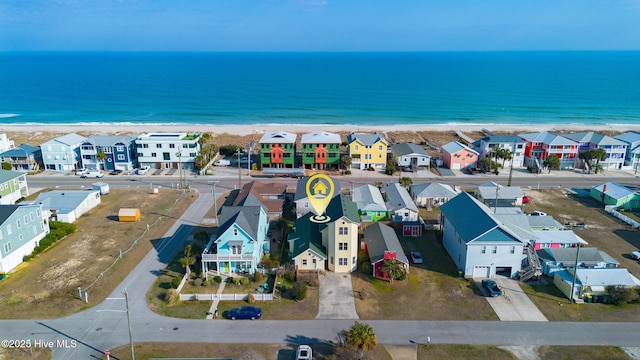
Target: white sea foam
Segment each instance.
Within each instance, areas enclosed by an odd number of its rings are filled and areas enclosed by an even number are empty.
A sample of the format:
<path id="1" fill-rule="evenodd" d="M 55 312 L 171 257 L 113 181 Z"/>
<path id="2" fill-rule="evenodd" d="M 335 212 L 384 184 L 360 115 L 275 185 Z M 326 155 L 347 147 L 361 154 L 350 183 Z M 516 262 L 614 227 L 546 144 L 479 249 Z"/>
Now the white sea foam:
<path id="1" fill-rule="evenodd" d="M 0 114 L 0 118 L 8 118 L 19 117 L 20 115 L 21 114 L 8 113 L 6 114 Z"/>

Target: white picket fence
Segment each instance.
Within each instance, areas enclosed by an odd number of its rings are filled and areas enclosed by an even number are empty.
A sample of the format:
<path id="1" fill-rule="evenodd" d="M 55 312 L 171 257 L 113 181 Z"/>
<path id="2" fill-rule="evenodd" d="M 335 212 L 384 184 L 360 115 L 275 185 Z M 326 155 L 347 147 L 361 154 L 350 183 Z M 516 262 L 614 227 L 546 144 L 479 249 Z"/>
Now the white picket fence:
<path id="1" fill-rule="evenodd" d="M 604 210 L 608 213 L 630 225 L 634 227 L 635 228 L 640 228 L 640 223 L 615 210 L 615 206 L 605 206 Z"/>
<path id="2" fill-rule="evenodd" d="M 248 300 L 249 294 L 180 294 L 180 300 L 187 301 L 187 300 L 208 301 L 212 301 L 216 300 L 223 301 L 244 301 Z M 273 301 L 273 294 L 262 294 L 258 293 L 252 295 L 255 301 Z"/>

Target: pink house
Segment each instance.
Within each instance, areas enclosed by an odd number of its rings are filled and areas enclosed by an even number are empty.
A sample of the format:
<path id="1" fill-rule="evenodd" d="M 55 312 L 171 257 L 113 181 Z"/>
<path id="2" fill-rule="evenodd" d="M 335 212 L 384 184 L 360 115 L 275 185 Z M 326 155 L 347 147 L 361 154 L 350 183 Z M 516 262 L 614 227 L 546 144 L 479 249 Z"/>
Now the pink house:
<path id="1" fill-rule="evenodd" d="M 580 244 L 583 246 L 588 244 L 587 242 L 571 230 L 544 230 L 536 231 L 534 230 L 533 232 L 537 238 L 535 242 L 534 250 L 537 250 L 551 248 L 551 249 L 560 248 L 572 248 L 576 247 Z"/>
<path id="2" fill-rule="evenodd" d="M 441 151 L 443 164 L 450 169 L 459 170 L 472 167 L 476 167 L 477 161 L 479 156 L 478 152 L 459 142 L 451 142 L 442 146 Z"/>

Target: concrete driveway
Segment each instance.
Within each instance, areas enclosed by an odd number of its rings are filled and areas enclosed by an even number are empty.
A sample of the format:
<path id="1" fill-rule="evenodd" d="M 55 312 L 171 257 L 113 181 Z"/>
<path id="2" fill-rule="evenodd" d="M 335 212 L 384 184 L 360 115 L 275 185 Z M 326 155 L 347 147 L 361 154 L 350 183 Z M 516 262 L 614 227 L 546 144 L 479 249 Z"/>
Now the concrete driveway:
<path id="1" fill-rule="evenodd" d="M 352 286 L 351 275 L 332 272 L 328 271 L 323 275 L 319 275 L 319 312 L 316 319 L 359 319 L 355 309 L 355 304 Z"/>
<path id="2" fill-rule="evenodd" d="M 501 321 L 548 321 L 546 318 L 524 292 L 519 285 L 518 281 L 504 277 L 497 277 L 493 279 L 503 291 L 503 296 L 497 297 L 488 297 L 486 291 L 481 284 L 481 279 L 476 280 L 478 286 L 486 297 L 488 302 L 495 312 Z"/>

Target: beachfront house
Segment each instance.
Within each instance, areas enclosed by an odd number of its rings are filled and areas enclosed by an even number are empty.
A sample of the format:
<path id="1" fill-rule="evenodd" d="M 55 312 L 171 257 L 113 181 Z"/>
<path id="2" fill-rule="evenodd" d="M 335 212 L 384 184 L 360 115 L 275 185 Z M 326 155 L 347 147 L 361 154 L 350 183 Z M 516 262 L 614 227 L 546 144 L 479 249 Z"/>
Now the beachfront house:
<path id="1" fill-rule="evenodd" d="M 590 197 L 605 205 L 613 206 L 617 208 L 630 209 L 640 209 L 640 193 L 634 191 L 628 188 L 613 182 L 608 182 L 603 184 L 591 187 L 590 192 Z"/>
<path id="2" fill-rule="evenodd" d="M 631 288 L 640 286 L 640 280 L 628 272 L 628 269 L 618 268 L 592 269 L 583 269 L 579 268 L 577 271 L 573 269 L 568 269 L 560 271 L 554 273 L 553 283 L 568 299 L 581 300 L 587 303 L 606 303 L 611 302 L 607 288 L 611 286 L 618 286 Z M 571 295 L 571 289 L 575 291 Z M 576 272 L 574 278 L 574 270 Z"/>
<path id="3" fill-rule="evenodd" d="M 640 166 L 640 132 L 630 131 L 619 135 L 614 138 L 624 142 L 627 144 L 625 156 L 625 166 L 633 170 L 636 175 Z"/>
<path id="4" fill-rule="evenodd" d="M 418 221 L 418 209 L 407 189 L 403 187 L 397 182 L 391 182 L 382 188 L 381 191 L 384 197 L 389 219 L 390 219 L 394 222 L 414 222 Z"/>
<path id="5" fill-rule="evenodd" d="M 371 168 L 378 169 L 384 169 L 387 161 L 387 149 L 388 143 L 381 134 L 376 132 L 372 134 L 362 134 L 352 133 L 347 137 L 348 143 L 349 156 L 351 160 L 351 167 L 355 169 L 367 169 Z"/>
<path id="6" fill-rule="evenodd" d="M 387 216 L 387 210 L 384 199 L 379 188 L 366 183 L 365 185 L 354 188 L 352 196 L 352 200 L 356 205 L 362 222 L 373 222 L 386 220 Z"/>
<path id="7" fill-rule="evenodd" d="M 295 134 L 283 131 L 277 131 L 269 133 L 263 135 L 259 142 L 260 162 L 262 168 L 294 168 L 295 166 L 296 143 L 297 135 Z"/>
<path id="8" fill-rule="evenodd" d="M 422 146 L 411 143 L 399 143 L 391 146 L 393 154 L 396 158 L 397 163 L 401 168 L 415 172 L 419 168 L 426 168 L 430 167 L 431 157 Z"/>
<path id="9" fill-rule="evenodd" d="M 131 136 L 96 135 L 88 137 L 81 145 L 80 151 L 82 162 L 82 166 L 87 169 L 108 170 L 118 170 L 129 171 L 135 169 L 137 165 L 137 154 L 135 144 L 135 138 Z"/>
<path id="10" fill-rule="evenodd" d="M 140 167 L 148 166 L 152 169 L 186 169 L 191 170 L 195 169 L 195 158 L 199 155 L 201 133 L 197 133 L 176 132 L 174 133 L 147 133 L 137 136 L 135 140 L 136 154 L 138 161 Z"/>
<path id="11" fill-rule="evenodd" d="M 3 152 L 10 149 L 14 147 L 15 145 L 14 141 L 9 139 L 9 137 L 4 133 L 0 133 L 0 152 Z"/>
<path id="12" fill-rule="evenodd" d="M 80 148 L 82 143 L 86 140 L 86 138 L 75 133 L 71 133 L 56 138 L 41 144 L 40 146 L 44 165 L 46 170 L 67 171 L 75 170 L 81 166 Z"/>
<path id="13" fill-rule="evenodd" d="M 20 146 L 12 148 L 0 153 L 0 162 L 10 164 L 14 170 L 28 172 L 41 170 L 44 166 L 42 159 L 42 153 L 40 148 L 25 144 L 21 144 Z"/>
<path id="14" fill-rule="evenodd" d="M 306 185 L 309 177 L 306 177 L 298 179 L 296 187 L 296 191 L 294 197 L 294 205 L 297 219 L 308 213 L 313 211 L 313 208 L 309 200 L 308 195 L 306 191 Z M 334 188 L 333 198 L 341 194 L 341 188 L 340 181 L 330 177 L 332 181 Z"/>
<path id="15" fill-rule="evenodd" d="M 45 237 L 50 231 L 49 224 L 43 217 L 43 212 L 40 205 L 0 205 L 0 274 L 5 274 L 10 271 L 23 262 L 24 256 L 31 254 L 41 239 Z"/>
<path id="16" fill-rule="evenodd" d="M 627 151 L 627 143 L 600 133 L 591 131 L 585 132 L 566 134 L 563 136 L 579 143 L 579 152 L 587 150 L 603 149 L 606 153 L 606 158 L 597 163 L 604 169 L 621 169 L 625 161 L 625 155 Z M 589 164 L 584 164 L 584 161 L 578 158 L 579 167 L 584 168 Z"/>
<path id="17" fill-rule="evenodd" d="M 482 159 L 488 156 L 496 161 L 505 168 L 511 167 L 520 168 L 524 167 L 524 151 L 525 141 L 519 137 L 514 135 L 508 136 L 491 135 L 480 139 L 474 142 L 473 145 L 474 149 L 479 153 L 479 159 Z"/>
<path id="18" fill-rule="evenodd" d="M 45 218 L 61 222 L 70 223 L 74 222 L 83 215 L 101 203 L 101 196 L 99 190 L 54 190 L 52 191 L 40 193 L 36 199 L 29 203 L 41 206 L 45 214 Z"/>
<path id="19" fill-rule="evenodd" d="M 493 277 L 498 274 L 514 278 L 520 271 L 522 262 L 524 245 L 528 243 L 528 239 L 523 239 L 498 220 L 491 209 L 464 191 L 440 207 L 443 220 L 443 245 L 464 277 L 481 278 Z"/>
<path id="20" fill-rule="evenodd" d="M 202 253 L 202 271 L 207 277 L 210 270 L 221 274 L 244 273 L 255 273 L 264 253 L 269 251 L 269 241 L 265 241 L 268 228 L 266 210 L 261 206 L 224 206 L 219 217 L 219 227 L 217 233 L 212 237 Z"/>
<path id="21" fill-rule="evenodd" d="M 455 141 L 446 144 L 441 147 L 441 153 L 443 164 L 450 169 L 455 170 L 460 170 L 468 168 L 473 168 L 477 166 L 477 164 L 479 153 L 475 150 L 459 142 Z"/>
<path id="22" fill-rule="evenodd" d="M 322 170 L 329 169 L 338 169 L 340 165 L 340 148 L 341 142 L 340 135 L 323 131 L 318 131 L 308 134 L 304 134 L 301 139 L 302 153 L 302 165 L 308 169 L 318 169 Z"/>
<path id="23" fill-rule="evenodd" d="M 526 142 L 524 154 L 525 158 L 525 166 L 535 169 L 540 169 L 544 168 L 543 162 L 552 154 L 557 156 L 560 161 L 560 169 L 571 169 L 575 167 L 578 156 L 578 142 L 568 138 L 545 131 L 546 132 L 540 132 L 520 134 L 518 136 Z"/>
<path id="24" fill-rule="evenodd" d="M 25 173 L 8 170 L 0 170 L 0 203 L 5 205 L 14 204 L 21 198 L 29 196 L 29 192 L 26 175 Z"/>
<path id="25" fill-rule="evenodd" d="M 425 183 L 423 184 L 412 184 L 410 187 L 410 194 L 416 205 L 429 208 L 435 206 L 439 206 L 458 195 L 458 191 L 454 190 L 450 185 L 437 183 Z"/>
<path id="26" fill-rule="evenodd" d="M 362 243 L 363 249 L 369 256 L 372 269 L 372 276 L 380 278 L 388 278 L 388 274 L 383 269 L 384 263 L 390 260 L 398 261 L 405 270 L 409 271 L 409 262 L 406 256 L 395 231 L 392 227 L 381 223 L 376 223 L 364 229 L 363 239 Z"/>

